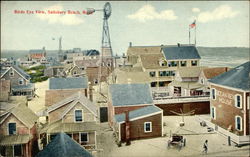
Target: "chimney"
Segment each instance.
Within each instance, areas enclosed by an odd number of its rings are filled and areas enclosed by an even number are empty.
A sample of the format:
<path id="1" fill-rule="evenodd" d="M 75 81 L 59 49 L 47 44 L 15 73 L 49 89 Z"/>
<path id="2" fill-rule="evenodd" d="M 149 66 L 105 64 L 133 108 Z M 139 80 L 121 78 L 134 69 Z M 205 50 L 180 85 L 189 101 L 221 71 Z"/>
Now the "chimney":
<path id="1" fill-rule="evenodd" d="M 229 71 L 228 70 L 228 67 L 225 67 L 225 72 Z"/>
<path id="2" fill-rule="evenodd" d="M 92 83 L 93 82 L 89 83 L 89 99 L 92 103 L 93 101 L 93 88 Z"/>
<path id="3" fill-rule="evenodd" d="M 126 141 L 126 145 L 130 145 L 131 144 L 130 139 L 130 129 L 129 116 L 129 112 L 127 109 L 125 112 L 125 133 Z"/>
<path id="4" fill-rule="evenodd" d="M 132 42 L 129 42 L 129 47 L 132 47 Z"/>
<path id="5" fill-rule="evenodd" d="M 177 46 L 180 47 L 180 43 L 177 43 Z"/>

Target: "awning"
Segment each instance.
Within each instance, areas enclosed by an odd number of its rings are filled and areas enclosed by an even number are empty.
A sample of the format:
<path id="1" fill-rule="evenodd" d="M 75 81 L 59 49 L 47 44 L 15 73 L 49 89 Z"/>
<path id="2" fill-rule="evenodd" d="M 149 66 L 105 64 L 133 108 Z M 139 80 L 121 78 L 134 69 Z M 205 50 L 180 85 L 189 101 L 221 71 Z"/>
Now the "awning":
<path id="1" fill-rule="evenodd" d="M 0 138 L 0 146 L 8 146 L 12 145 L 25 144 L 29 142 L 29 140 L 33 137 L 30 135 L 7 135 L 9 136 L 4 136 Z"/>

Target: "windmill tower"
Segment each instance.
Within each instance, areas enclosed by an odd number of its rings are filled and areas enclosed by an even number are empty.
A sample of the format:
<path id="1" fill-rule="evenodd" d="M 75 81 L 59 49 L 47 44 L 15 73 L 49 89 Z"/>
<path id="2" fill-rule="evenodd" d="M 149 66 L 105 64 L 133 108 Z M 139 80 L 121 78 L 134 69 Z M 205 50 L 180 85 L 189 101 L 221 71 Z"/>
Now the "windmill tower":
<path id="1" fill-rule="evenodd" d="M 60 37 L 59 40 L 59 44 L 58 57 L 59 62 L 63 62 L 64 60 L 63 56 L 64 58 L 62 51 L 62 37 Z"/>

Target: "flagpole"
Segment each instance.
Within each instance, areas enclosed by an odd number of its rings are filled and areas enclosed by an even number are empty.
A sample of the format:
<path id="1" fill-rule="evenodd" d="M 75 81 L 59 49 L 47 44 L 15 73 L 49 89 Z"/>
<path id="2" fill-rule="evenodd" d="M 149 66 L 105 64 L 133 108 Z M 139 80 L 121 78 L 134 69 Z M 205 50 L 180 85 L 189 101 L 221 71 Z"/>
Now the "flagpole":
<path id="1" fill-rule="evenodd" d="M 190 44 L 190 25 L 189 27 L 189 46 Z"/>
<path id="2" fill-rule="evenodd" d="M 196 45 L 196 24 L 195 26 L 195 47 Z"/>

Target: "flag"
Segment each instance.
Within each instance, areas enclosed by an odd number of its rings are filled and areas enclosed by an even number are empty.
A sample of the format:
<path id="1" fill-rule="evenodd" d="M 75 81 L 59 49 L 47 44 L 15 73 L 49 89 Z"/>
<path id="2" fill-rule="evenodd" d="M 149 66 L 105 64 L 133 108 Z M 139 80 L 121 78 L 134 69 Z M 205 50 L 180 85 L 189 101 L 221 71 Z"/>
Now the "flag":
<path id="1" fill-rule="evenodd" d="M 193 23 L 188 26 L 191 28 L 197 27 L 196 26 L 196 21 L 195 19 Z"/>

